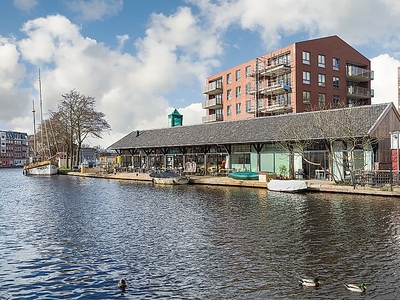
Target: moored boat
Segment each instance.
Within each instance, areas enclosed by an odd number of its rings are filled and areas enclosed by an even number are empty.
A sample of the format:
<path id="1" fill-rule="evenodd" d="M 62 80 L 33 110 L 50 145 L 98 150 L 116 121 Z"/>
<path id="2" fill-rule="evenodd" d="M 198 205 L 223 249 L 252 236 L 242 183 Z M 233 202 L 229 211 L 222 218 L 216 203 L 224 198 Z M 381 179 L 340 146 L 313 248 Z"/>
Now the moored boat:
<path id="1" fill-rule="evenodd" d="M 233 172 L 228 174 L 228 177 L 241 180 L 259 180 L 259 173 L 255 172 L 248 171 L 244 171 L 242 172 Z"/>
<path id="2" fill-rule="evenodd" d="M 170 172 L 166 171 L 168 172 L 152 173 L 149 176 L 153 178 L 153 182 L 157 184 L 170 185 L 181 185 L 188 184 L 190 180 L 190 178 L 186 176 L 182 176 L 177 173 L 173 172 Z"/>
<path id="3" fill-rule="evenodd" d="M 58 174 L 58 167 L 54 161 L 50 160 L 45 160 L 47 161 L 29 163 L 23 166 L 23 174 L 26 175 L 54 175 Z"/>
<path id="4" fill-rule="evenodd" d="M 50 155 L 46 155 L 44 149 L 44 130 L 43 126 L 42 105 L 41 81 L 40 76 L 40 69 L 39 71 L 39 88 L 40 106 L 40 110 L 41 142 L 41 147 L 40 156 L 37 152 L 36 143 L 36 132 L 35 113 L 35 109 L 34 100 L 32 104 L 33 106 L 32 114 L 33 112 L 33 129 L 34 133 L 33 150 L 33 157 L 29 157 L 29 162 L 23 166 L 23 175 L 54 175 L 58 174 L 58 165 L 56 161 Z"/>
<path id="5" fill-rule="evenodd" d="M 272 179 L 274 180 L 270 180 L 267 186 L 268 190 L 272 191 L 285 192 L 296 192 L 305 191 L 308 187 L 306 182 L 301 180 L 278 180 Z"/>

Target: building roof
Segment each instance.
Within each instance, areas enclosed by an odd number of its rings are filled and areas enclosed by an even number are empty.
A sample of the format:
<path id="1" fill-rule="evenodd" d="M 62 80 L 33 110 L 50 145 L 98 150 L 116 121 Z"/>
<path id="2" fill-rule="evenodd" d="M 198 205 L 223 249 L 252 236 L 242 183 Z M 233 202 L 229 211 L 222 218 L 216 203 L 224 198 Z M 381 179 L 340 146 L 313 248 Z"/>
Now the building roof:
<path id="1" fill-rule="evenodd" d="M 271 143 L 281 141 L 312 139 L 319 140 L 352 137 L 366 137 L 372 136 L 384 114 L 391 109 L 395 109 L 393 103 L 370 105 L 301 113 L 262 117 L 195 125 L 146 130 L 135 130 L 107 148 L 111 150 L 134 149 L 212 145 L 224 145 L 262 143 Z"/>

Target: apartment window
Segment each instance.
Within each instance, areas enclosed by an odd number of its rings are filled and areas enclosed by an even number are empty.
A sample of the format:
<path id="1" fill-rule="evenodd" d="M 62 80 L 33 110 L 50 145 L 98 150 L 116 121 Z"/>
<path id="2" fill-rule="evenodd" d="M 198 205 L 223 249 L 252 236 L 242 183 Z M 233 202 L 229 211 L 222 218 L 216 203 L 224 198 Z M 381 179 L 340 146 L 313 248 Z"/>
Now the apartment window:
<path id="1" fill-rule="evenodd" d="M 231 73 L 228 73 L 226 76 L 227 84 L 230 84 L 232 80 L 231 75 Z"/>
<path id="2" fill-rule="evenodd" d="M 247 100 L 249 101 L 246 101 L 246 111 L 247 113 L 251 112 L 251 100 Z"/>
<path id="3" fill-rule="evenodd" d="M 251 73 L 251 66 L 246 66 L 245 70 L 246 76 L 246 78 L 250 77 Z"/>
<path id="4" fill-rule="evenodd" d="M 324 107 L 326 104 L 326 94 L 322 93 L 319 93 L 318 98 L 318 102 L 320 107 Z"/>
<path id="5" fill-rule="evenodd" d="M 310 104 L 311 102 L 311 92 L 309 91 L 303 91 L 303 103 L 306 104 Z"/>
<path id="6" fill-rule="evenodd" d="M 333 58 L 333 70 L 339 71 L 339 59 L 337 58 Z"/>
<path id="7" fill-rule="evenodd" d="M 310 52 L 304 51 L 302 53 L 303 64 L 311 65 L 310 64 Z"/>
<path id="8" fill-rule="evenodd" d="M 237 86 L 236 89 L 236 98 L 240 98 L 241 94 L 241 86 Z"/>
<path id="9" fill-rule="evenodd" d="M 334 76 L 333 79 L 333 88 L 335 89 L 339 89 L 340 87 L 339 77 Z"/>
<path id="10" fill-rule="evenodd" d="M 245 90 L 246 88 L 246 95 L 250 94 L 251 90 L 251 83 L 246 83 Z"/>
<path id="11" fill-rule="evenodd" d="M 338 95 L 334 95 L 333 98 L 333 103 L 334 107 L 338 107 L 339 105 L 340 100 L 340 96 Z"/>
<path id="12" fill-rule="evenodd" d="M 354 106 L 355 102 L 354 99 L 346 99 L 347 107 L 351 107 Z"/>
<path id="13" fill-rule="evenodd" d="M 241 77 L 241 73 L 240 70 L 236 70 L 236 81 L 240 81 Z"/>
<path id="14" fill-rule="evenodd" d="M 325 68 L 325 55 L 318 55 L 318 66 L 322 68 Z"/>
<path id="15" fill-rule="evenodd" d="M 263 107 L 263 103 L 262 99 L 257 99 L 257 108 L 262 108 Z"/>
<path id="16" fill-rule="evenodd" d="M 318 85 L 321 87 L 325 87 L 326 85 L 326 78 L 325 74 L 318 74 Z"/>
<path id="17" fill-rule="evenodd" d="M 241 114 L 241 103 L 236 103 L 236 114 Z"/>
<path id="18" fill-rule="evenodd" d="M 232 114 L 232 107 L 233 106 L 229 105 L 227 107 L 227 116 L 231 116 Z"/>
<path id="19" fill-rule="evenodd" d="M 227 91 L 227 100 L 231 100 L 232 98 L 232 91 L 233 90 L 229 89 Z"/>
<path id="20" fill-rule="evenodd" d="M 303 71 L 303 84 L 311 85 L 310 84 L 310 72 L 306 71 Z"/>

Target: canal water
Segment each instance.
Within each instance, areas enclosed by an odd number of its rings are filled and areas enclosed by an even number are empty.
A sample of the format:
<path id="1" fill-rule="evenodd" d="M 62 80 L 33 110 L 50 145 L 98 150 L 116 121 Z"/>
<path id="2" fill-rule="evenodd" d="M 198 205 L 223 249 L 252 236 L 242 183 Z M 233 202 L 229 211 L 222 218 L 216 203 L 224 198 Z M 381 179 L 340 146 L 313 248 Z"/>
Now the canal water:
<path id="1" fill-rule="evenodd" d="M 400 199 L 392 198 L 331 194 L 282 194 L 260 189 L 202 186 L 160 186 L 124 181 L 67 176 L 39 177 L 24 177 L 21 169 L 2 169 L 0 173 L 0 299 L 400 299 Z M 298 285 L 298 278 L 318 277 L 322 283 L 319 288 L 304 288 Z M 367 284 L 366 294 L 359 295 L 346 290 L 343 283 Z M 125 291 L 118 290 L 117 283 L 124 276 L 129 284 Z"/>

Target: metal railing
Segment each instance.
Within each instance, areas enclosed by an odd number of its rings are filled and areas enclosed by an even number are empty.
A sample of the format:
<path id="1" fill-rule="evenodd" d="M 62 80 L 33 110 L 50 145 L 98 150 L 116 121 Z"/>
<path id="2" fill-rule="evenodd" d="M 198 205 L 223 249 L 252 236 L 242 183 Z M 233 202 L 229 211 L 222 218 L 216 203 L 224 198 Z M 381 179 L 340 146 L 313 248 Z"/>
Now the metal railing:
<path id="1" fill-rule="evenodd" d="M 400 186 L 400 175 L 397 171 L 389 170 L 380 170 L 368 171 L 362 170 L 364 171 L 357 171 L 353 173 L 354 179 L 354 184 L 362 186 L 369 186 L 378 188 L 385 185 L 396 186 Z"/>

